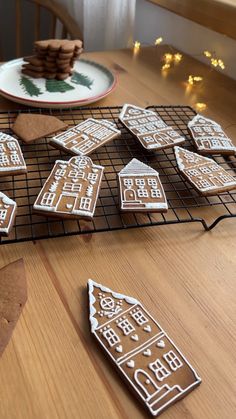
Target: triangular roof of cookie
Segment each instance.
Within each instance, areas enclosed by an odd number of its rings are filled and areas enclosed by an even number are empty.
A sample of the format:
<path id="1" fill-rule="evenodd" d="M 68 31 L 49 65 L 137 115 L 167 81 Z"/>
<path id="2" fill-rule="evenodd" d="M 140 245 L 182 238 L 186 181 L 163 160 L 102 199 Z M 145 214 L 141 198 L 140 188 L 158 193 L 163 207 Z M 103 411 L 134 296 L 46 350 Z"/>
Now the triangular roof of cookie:
<path id="1" fill-rule="evenodd" d="M 111 289 L 100 284 L 89 278 L 88 283 L 89 305 L 89 317 L 91 325 L 91 331 L 93 332 L 97 329 L 98 325 L 98 321 L 95 316 L 97 313 L 96 308 L 95 310 L 94 304 L 96 301 L 96 299 L 94 295 L 94 289 L 97 289 L 103 293 L 108 293 L 114 297 L 115 299 L 124 300 L 129 304 L 135 305 L 140 303 L 139 302 L 139 301 L 132 297 L 121 294 L 111 290 Z M 122 312 L 122 310 L 119 311 Z"/>
<path id="2" fill-rule="evenodd" d="M 192 161 L 192 166 L 193 166 L 205 163 L 213 163 L 217 164 L 212 159 L 205 157 L 191 151 L 178 146 L 175 146 L 174 149 L 176 159 L 178 166 L 180 170 L 183 170 L 187 167 L 186 166 L 184 163 L 185 159 L 184 158 L 184 153 L 186 156 L 186 154 L 193 159 L 197 158 L 199 160 L 196 162 Z"/>
<path id="3" fill-rule="evenodd" d="M 210 119 L 205 117 L 200 114 L 198 114 L 194 116 L 194 117 L 190 122 L 189 120 L 188 127 L 190 128 L 196 125 L 206 125 L 217 126 L 221 128 L 220 124 Z"/>
<path id="4" fill-rule="evenodd" d="M 2 192 L 0 192 L 0 199 L 2 199 L 3 203 L 7 205 L 11 205 L 15 206 L 16 204 L 16 202 L 14 201 Z"/>
<path id="5" fill-rule="evenodd" d="M 140 174 L 147 175 L 159 175 L 159 173 L 154 169 L 135 158 L 133 158 L 119 173 L 119 175 L 136 175 Z"/>
<path id="6" fill-rule="evenodd" d="M 155 112 L 130 104 L 125 104 L 123 107 L 119 116 L 119 119 L 124 120 L 126 120 L 136 118 L 142 116 L 155 115 L 157 116 Z M 136 110 L 140 112 L 138 113 L 137 113 L 133 115 L 131 114 L 130 116 L 129 111 L 132 110 Z"/>
<path id="7" fill-rule="evenodd" d="M 20 148 L 18 140 L 12 136 L 3 132 L 0 132 L 0 142 L 13 142 L 19 146 Z"/>

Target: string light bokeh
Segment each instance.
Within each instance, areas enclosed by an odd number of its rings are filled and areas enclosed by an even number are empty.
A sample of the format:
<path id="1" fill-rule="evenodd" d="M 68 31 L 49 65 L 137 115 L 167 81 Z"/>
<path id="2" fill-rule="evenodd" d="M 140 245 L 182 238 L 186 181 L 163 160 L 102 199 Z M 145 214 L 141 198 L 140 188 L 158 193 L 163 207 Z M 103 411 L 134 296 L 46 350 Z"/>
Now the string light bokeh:
<path id="1" fill-rule="evenodd" d="M 178 52 L 172 53 L 168 51 L 163 54 L 161 58 L 161 68 L 163 76 L 166 77 L 170 69 L 174 69 L 175 66 L 181 63 L 184 57 L 182 53 Z M 205 49 L 201 54 L 195 56 L 201 56 L 206 58 L 211 66 L 215 68 L 219 67 L 221 70 L 225 70 L 225 63 L 221 58 L 217 57 L 215 51 L 212 52 Z M 185 85 L 190 88 L 198 85 L 203 82 L 203 77 L 200 75 L 194 75 L 190 74 Z M 202 112 L 207 109 L 207 104 L 202 102 L 197 102 L 193 105 L 198 112 Z M 136 40 L 133 47 L 133 53 L 135 57 L 140 50 L 141 46 L 141 42 Z M 155 39 L 154 45 L 157 47 L 163 42 L 163 38 L 161 36 Z"/>

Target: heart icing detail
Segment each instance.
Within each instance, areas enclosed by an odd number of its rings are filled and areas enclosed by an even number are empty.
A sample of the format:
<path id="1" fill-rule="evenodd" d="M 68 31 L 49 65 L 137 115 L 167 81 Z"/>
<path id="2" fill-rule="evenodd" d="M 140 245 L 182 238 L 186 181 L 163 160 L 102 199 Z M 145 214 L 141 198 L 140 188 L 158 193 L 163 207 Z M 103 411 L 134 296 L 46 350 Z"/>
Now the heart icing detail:
<path id="1" fill-rule="evenodd" d="M 159 340 L 161 341 L 157 342 L 156 346 L 162 348 L 166 347 L 165 346 L 165 342 L 163 340 Z"/>
<path id="2" fill-rule="evenodd" d="M 148 349 L 144 351 L 143 354 L 143 355 L 147 356 L 151 356 L 151 351 L 152 350 Z"/>
<path id="3" fill-rule="evenodd" d="M 151 332 L 151 327 L 152 326 L 148 325 L 146 326 L 145 326 L 143 330 L 147 332 Z"/>
<path id="4" fill-rule="evenodd" d="M 134 368 L 135 364 L 136 363 L 132 360 L 128 361 L 126 365 L 130 368 Z"/>
<path id="5" fill-rule="evenodd" d="M 77 181 L 78 183 L 78 179 L 74 179 L 73 177 L 72 182 L 76 183 Z"/>
<path id="6" fill-rule="evenodd" d="M 70 209 L 74 206 L 72 204 L 66 204 L 66 208 Z"/>
<path id="7" fill-rule="evenodd" d="M 55 180 L 58 181 L 62 178 L 59 176 L 54 176 Z"/>
<path id="8" fill-rule="evenodd" d="M 122 353 L 123 349 L 122 345 L 120 345 L 116 347 L 116 351 L 119 353 Z"/>
<path id="9" fill-rule="evenodd" d="M 139 338 L 137 334 L 133 335 L 131 337 L 132 340 L 137 341 L 139 340 Z"/>
<path id="10" fill-rule="evenodd" d="M 68 166 L 64 165 L 60 165 L 61 170 L 62 169 L 64 169 Z"/>

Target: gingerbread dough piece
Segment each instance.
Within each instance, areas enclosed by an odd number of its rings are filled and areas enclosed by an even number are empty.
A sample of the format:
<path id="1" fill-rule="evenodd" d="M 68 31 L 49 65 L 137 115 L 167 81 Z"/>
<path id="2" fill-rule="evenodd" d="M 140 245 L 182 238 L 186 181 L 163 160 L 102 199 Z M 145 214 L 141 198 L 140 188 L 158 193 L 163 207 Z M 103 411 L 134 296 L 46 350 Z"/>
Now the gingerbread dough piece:
<path id="1" fill-rule="evenodd" d="M 16 213 L 17 209 L 17 205 L 15 201 L 14 201 L 4 194 L 4 193 L 0 192 L 0 236 L 3 235 L 7 236 L 9 234 L 14 223 Z"/>
<path id="2" fill-rule="evenodd" d="M 178 168 L 187 180 L 191 183 L 193 187 L 203 195 L 215 195 L 218 193 L 231 190 L 236 188 L 236 179 L 233 177 L 212 159 L 202 156 L 198 154 L 182 148 L 176 146 L 174 150 L 177 162 Z"/>
<path id="3" fill-rule="evenodd" d="M 34 114 L 26 114 L 20 113 L 17 117 L 12 127 L 13 132 L 26 143 L 29 143 L 41 138 L 65 129 L 68 127 L 64 122 L 53 116 L 48 115 Z"/>
<path id="4" fill-rule="evenodd" d="M 191 365 L 161 327 L 145 309 L 138 300 L 113 291 L 101 285 L 90 279 L 88 283 L 89 302 L 91 331 L 110 359 L 115 367 L 137 397 L 146 407 L 153 416 L 157 416 L 171 405 L 185 396 L 200 384 L 201 380 Z"/>
<path id="5" fill-rule="evenodd" d="M 179 135 L 173 128 L 166 125 L 165 123 L 155 112 L 129 104 L 125 104 L 122 109 L 119 118 L 122 123 L 140 142 L 144 148 L 149 149 L 159 150 L 172 147 L 185 141 L 185 138 Z"/>
<path id="6" fill-rule="evenodd" d="M 168 207 L 164 190 L 159 178 L 159 174 L 156 170 L 134 158 L 119 172 L 118 177 L 119 181 L 120 201 L 121 210 L 125 211 L 140 212 L 167 212 Z"/>
<path id="7" fill-rule="evenodd" d="M 104 168 L 101 166 L 93 164 L 92 160 L 88 157 L 82 156 L 72 157 L 69 161 L 57 160 L 50 175 L 46 181 L 33 206 L 34 210 L 48 216 L 55 216 L 63 218 L 91 218 L 93 217 L 101 183 Z"/>
<path id="8" fill-rule="evenodd" d="M 214 121 L 210 119 L 206 118 L 201 115 L 197 114 L 188 124 L 188 128 L 195 143 L 197 150 L 202 154 L 212 154 L 217 153 L 229 155 L 234 155 L 236 151 L 236 147 L 234 146 L 232 142 L 222 129 L 220 125 Z"/>
<path id="9" fill-rule="evenodd" d="M 71 154 L 76 155 L 87 155 L 93 152 L 93 151 L 107 142 L 120 136 L 121 132 L 116 128 L 115 124 L 107 120 L 98 120 L 90 118 L 73 127 L 63 133 L 56 136 L 51 139 L 50 144 L 55 147 L 63 150 Z"/>
<path id="10" fill-rule="evenodd" d="M 20 316 L 24 306 L 27 300 L 27 288 L 25 272 L 23 259 L 20 259 L 6 266 L 0 270 L 0 356 L 1 356 L 9 341 L 11 337 L 13 331 Z"/>
<path id="11" fill-rule="evenodd" d="M 27 169 L 21 149 L 19 144 L 17 140 L 11 136 L 7 134 L 0 132 L 0 176 L 13 175 L 21 174 L 26 173 Z"/>

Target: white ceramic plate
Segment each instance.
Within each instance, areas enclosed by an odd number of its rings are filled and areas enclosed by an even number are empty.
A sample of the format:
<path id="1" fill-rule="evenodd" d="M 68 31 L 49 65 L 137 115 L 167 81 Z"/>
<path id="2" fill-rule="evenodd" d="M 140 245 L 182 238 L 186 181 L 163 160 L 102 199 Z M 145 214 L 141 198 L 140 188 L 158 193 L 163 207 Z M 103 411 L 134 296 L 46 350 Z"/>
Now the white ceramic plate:
<path id="1" fill-rule="evenodd" d="M 23 62 L 22 58 L 10 61 L 4 64 L 0 68 L 0 95 L 15 102 L 34 107 L 51 108 L 64 108 L 88 105 L 89 104 L 99 100 L 112 92 L 116 86 L 117 80 L 115 75 L 105 67 L 97 63 L 81 59 L 75 62 L 73 75 L 64 81 L 37 79 L 32 78 L 21 73 L 21 67 Z"/>

